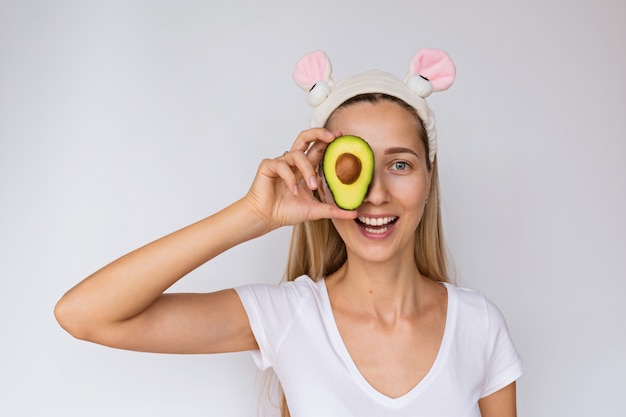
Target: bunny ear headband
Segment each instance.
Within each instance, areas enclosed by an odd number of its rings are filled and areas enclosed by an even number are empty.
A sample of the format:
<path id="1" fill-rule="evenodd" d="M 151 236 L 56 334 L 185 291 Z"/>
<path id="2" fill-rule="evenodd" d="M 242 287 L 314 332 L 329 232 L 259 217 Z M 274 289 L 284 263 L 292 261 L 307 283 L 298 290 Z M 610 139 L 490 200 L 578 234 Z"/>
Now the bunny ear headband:
<path id="1" fill-rule="evenodd" d="M 329 57 L 322 51 L 311 52 L 298 61 L 293 76 L 296 83 L 304 90 L 308 92 L 307 101 L 313 108 L 312 127 L 322 127 L 335 109 L 347 100 L 360 94 L 379 93 L 390 95 L 402 100 L 415 108 L 426 129 L 429 146 L 429 160 L 433 162 L 437 147 L 437 139 L 434 114 L 424 99 L 434 92 L 446 90 L 453 84 L 456 72 L 454 64 L 446 52 L 436 49 L 421 49 L 411 60 L 408 72 L 403 81 L 388 72 L 373 70 L 347 78 L 335 85 L 332 76 L 332 67 Z"/>

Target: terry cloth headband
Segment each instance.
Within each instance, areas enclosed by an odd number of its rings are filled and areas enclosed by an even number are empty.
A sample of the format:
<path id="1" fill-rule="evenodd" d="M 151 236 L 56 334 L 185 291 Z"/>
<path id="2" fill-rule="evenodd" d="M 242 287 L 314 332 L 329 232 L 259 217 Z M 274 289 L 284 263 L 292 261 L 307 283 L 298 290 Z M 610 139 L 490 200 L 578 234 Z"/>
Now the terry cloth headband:
<path id="1" fill-rule="evenodd" d="M 438 49 L 420 49 L 411 61 L 408 72 L 403 81 L 389 73 L 377 70 L 372 70 L 345 79 L 335 85 L 332 76 L 332 65 L 326 53 L 322 51 L 315 51 L 306 55 L 298 61 L 293 76 L 296 83 L 303 89 L 308 92 L 307 101 L 314 109 L 311 123 L 312 127 L 323 127 L 334 110 L 349 99 L 361 94 L 380 93 L 395 97 L 415 108 L 425 127 L 427 133 L 429 146 L 429 159 L 433 163 L 437 147 L 437 137 L 434 114 L 425 100 L 431 93 L 448 89 L 454 82 L 456 72 L 454 64 L 446 52 Z"/>

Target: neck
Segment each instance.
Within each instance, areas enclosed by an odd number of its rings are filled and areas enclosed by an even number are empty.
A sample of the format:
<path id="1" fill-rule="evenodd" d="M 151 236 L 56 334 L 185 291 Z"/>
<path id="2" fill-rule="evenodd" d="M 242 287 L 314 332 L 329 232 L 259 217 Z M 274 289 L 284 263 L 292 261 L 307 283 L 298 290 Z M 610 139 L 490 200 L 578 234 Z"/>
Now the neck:
<path id="1" fill-rule="evenodd" d="M 334 299 L 361 311 L 382 316 L 392 316 L 413 314 L 420 309 L 427 297 L 425 295 L 434 283 L 429 279 L 420 274 L 412 257 L 405 257 L 400 260 L 396 259 L 392 262 L 376 263 L 351 260 L 349 256 L 345 264 L 334 274 L 327 278 L 327 288 L 335 295 Z"/>

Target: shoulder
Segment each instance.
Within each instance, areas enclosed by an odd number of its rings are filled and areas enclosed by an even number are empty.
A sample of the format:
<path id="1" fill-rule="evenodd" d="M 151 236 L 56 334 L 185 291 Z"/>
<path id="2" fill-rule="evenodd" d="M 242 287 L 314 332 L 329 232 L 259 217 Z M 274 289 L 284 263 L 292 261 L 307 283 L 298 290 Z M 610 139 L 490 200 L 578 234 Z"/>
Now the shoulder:
<path id="1" fill-rule="evenodd" d="M 507 324 L 503 314 L 494 302 L 478 291 L 466 288 L 450 286 L 449 292 L 457 297 L 458 310 L 456 315 L 458 322 L 457 330 L 463 336 L 463 340 L 472 341 L 464 345 L 465 349 L 475 349 L 485 363 L 486 375 L 481 394 L 481 398 L 489 395 L 508 385 L 522 375 L 524 368 L 524 363 L 516 349 L 508 330 Z"/>
<path id="2" fill-rule="evenodd" d="M 294 330 L 300 328 L 310 330 L 317 323 L 324 322 L 318 318 L 323 316 L 323 299 L 325 288 L 323 280 L 317 282 L 306 276 L 301 276 L 295 280 L 277 284 L 252 284 L 235 287 L 246 312 L 250 326 L 259 348 L 258 352 L 252 355 L 259 368 L 264 369 L 276 363 L 278 352 L 285 341 Z"/>
<path id="3" fill-rule="evenodd" d="M 445 284 L 449 292 L 455 298 L 459 308 L 470 313 L 473 309 L 478 314 L 501 314 L 496 304 L 487 297 L 481 292 L 477 290 L 452 284 Z"/>
<path id="4" fill-rule="evenodd" d="M 478 290 L 457 286 L 450 284 L 446 284 L 450 295 L 454 300 L 457 316 L 464 325 L 479 330 L 490 332 L 496 331 L 501 328 L 506 329 L 506 321 L 501 311 L 495 303 Z"/>
<path id="5" fill-rule="evenodd" d="M 321 287 L 320 283 L 322 280 L 316 282 L 307 275 L 302 275 L 294 280 L 283 282 L 276 284 L 258 283 L 242 285 L 234 288 L 238 293 L 248 292 L 261 293 L 296 295 L 300 294 L 302 295 L 319 292 Z"/>
<path id="6" fill-rule="evenodd" d="M 234 288 L 240 298 L 246 309 L 255 305 L 265 308 L 285 306 L 283 307 L 296 307 L 302 304 L 305 299 L 319 297 L 320 293 L 324 290 L 322 280 L 318 281 L 313 281 L 310 277 L 303 275 L 292 281 L 285 282 L 278 284 L 251 284 L 239 286 Z"/>

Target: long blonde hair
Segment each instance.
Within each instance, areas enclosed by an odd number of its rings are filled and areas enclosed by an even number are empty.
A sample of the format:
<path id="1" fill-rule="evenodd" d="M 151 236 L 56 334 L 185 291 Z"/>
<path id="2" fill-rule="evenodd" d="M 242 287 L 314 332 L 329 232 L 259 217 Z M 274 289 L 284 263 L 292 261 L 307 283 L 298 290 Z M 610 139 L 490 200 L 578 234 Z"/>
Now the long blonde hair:
<path id="1" fill-rule="evenodd" d="M 292 281 L 305 274 L 316 281 L 335 272 L 343 265 L 347 258 L 346 246 L 329 218 L 297 224 L 293 227 L 284 281 Z M 421 274 L 437 282 L 449 282 L 448 267 L 449 263 L 444 241 L 441 214 L 437 157 L 428 165 L 431 175 L 430 189 L 422 218 L 415 232 L 415 240 L 414 255 L 416 264 Z M 354 104 L 365 102 L 376 104 L 385 99 L 398 104 L 414 115 L 418 131 L 428 156 L 429 150 L 427 136 L 422 122 L 413 107 L 394 97 L 383 94 L 363 94 L 355 97 L 343 103 L 331 116 L 329 120 L 341 109 Z M 280 387 L 281 416 L 286 417 L 290 415 L 282 389 Z"/>

